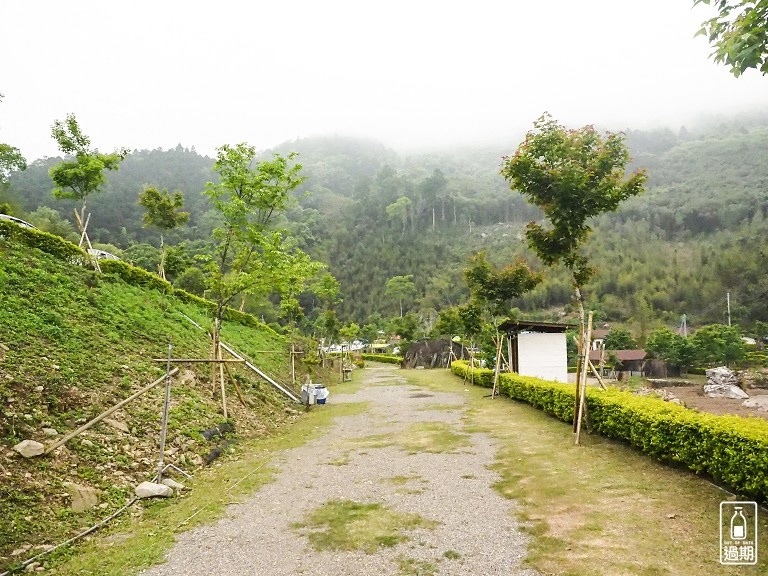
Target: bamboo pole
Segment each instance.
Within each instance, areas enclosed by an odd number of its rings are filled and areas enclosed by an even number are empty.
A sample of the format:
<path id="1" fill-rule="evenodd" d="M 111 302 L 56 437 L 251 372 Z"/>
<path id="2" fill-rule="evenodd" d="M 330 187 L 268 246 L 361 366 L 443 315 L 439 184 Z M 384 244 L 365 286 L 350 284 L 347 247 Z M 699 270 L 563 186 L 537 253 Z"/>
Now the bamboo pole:
<path id="1" fill-rule="evenodd" d="M 605 391 L 606 387 L 603 380 L 601 375 L 595 367 L 591 361 L 589 361 L 589 366 L 591 369 L 594 375 L 598 381 L 601 388 Z"/>
<path id="2" fill-rule="evenodd" d="M 124 400 L 104 412 L 74 431 L 64 436 L 64 437 L 45 449 L 44 455 L 49 453 L 91 427 L 117 410 L 145 393 L 155 386 L 162 382 L 169 376 L 175 375 L 180 369 L 175 368 L 169 372 Z"/>
<path id="3" fill-rule="evenodd" d="M 499 333 L 499 337 L 497 345 L 494 378 L 491 397 L 492 399 L 495 397 L 498 385 L 499 374 L 501 361 L 501 351 L 503 343 L 504 335 Z"/>
<path id="4" fill-rule="evenodd" d="M 232 383 L 239 400 L 243 406 L 248 407 L 250 406 L 243 397 L 242 392 L 235 378 L 234 377 L 228 364 L 223 364 L 229 378 Z"/>
<path id="5" fill-rule="evenodd" d="M 161 423 L 161 430 L 159 452 L 158 470 L 157 477 L 157 483 L 161 483 L 164 466 L 164 455 L 167 432 L 168 413 L 169 409 L 171 384 L 170 369 L 172 349 L 172 344 L 168 345 L 168 355 L 166 373 L 164 402 Z"/>
<path id="6" fill-rule="evenodd" d="M 584 354 L 584 326 L 583 321 L 580 321 L 579 328 L 579 335 L 577 347 L 578 352 L 577 357 L 576 384 L 574 406 L 573 432 L 576 433 L 577 429 L 577 415 L 579 408 L 579 395 L 581 374 L 583 363 L 582 359 Z"/>
<path id="7" fill-rule="evenodd" d="M 212 335 L 212 352 L 211 357 L 214 361 L 211 365 L 211 378 L 212 394 L 212 398 L 215 398 L 216 390 L 216 366 L 215 362 L 218 358 L 217 353 L 218 348 L 219 332 L 219 326 L 218 319 L 216 319 L 215 324 L 214 331 Z"/>
<path id="8" fill-rule="evenodd" d="M 587 380 L 588 368 L 587 364 L 589 361 L 586 355 L 584 361 L 582 368 L 582 374 L 580 374 L 580 385 L 579 404 L 577 424 L 575 444 L 579 446 L 582 418 L 585 407 L 586 386 Z M 588 316 L 588 321 L 585 344 L 585 348 L 590 346 L 593 314 L 591 310 Z"/>
<path id="9" fill-rule="evenodd" d="M 203 359 L 181 358 L 176 359 L 171 359 L 171 362 L 176 363 L 215 363 L 213 364 L 222 363 L 241 363 L 246 362 L 242 359 L 227 359 L 223 358 L 217 359 Z M 152 361 L 157 362 L 166 362 L 168 359 L 152 359 Z"/>
<path id="10" fill-rule="evenodd" d="M 228 415 L 227 407 L 225 386 L 224 369 L 224 363 L 219 363 L 219 368 L 220 388 L 222 401 L 223 413 L 224 418 L 227 419 Z M 217 359 L 221 360 L 222 356 L 221 345 L 219 340 L 217 351 Z"/>
<path id="11" fill-rule="evenodd" d="M 83 221 L 85 206 L 82 207 L 83 215 L 79 214 L 76 209 L 74 211 L 78 227 L 81 231 L 81 235 L 78 247 L 82 247 L 83 240 L 85 240 L 89 249 L 93 248 L 90 240 L 87 235 L 87 228 L 91 214 L 89 213 L 84 224 Z M 89 254 L 90 259 L 95 269 L 100 273 L 102 272 L 98 262 L 98 258 Z"/>

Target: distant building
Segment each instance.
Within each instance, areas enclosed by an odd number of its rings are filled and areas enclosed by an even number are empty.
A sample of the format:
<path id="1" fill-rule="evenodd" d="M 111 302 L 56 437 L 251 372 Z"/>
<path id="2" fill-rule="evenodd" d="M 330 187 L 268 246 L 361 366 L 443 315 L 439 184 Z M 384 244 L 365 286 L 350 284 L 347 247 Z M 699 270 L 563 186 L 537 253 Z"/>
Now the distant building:
<path id="1" fill-rule="evenodd" d="M 645 376 L 648 356 L 645 350 L 639 349 L 629 349 L 625 350 L 605 350 L 603 354 L 603 359 L 606 363 L 610 358 L 614 357 L 618 362 L 614 369 L 618 373 L 626 374 L 629 376 Z M 590 350 L 589 359 L 597 369 L 601 360 L 601 350 Z"/>
<path id="2" fill-rule="evenodd" d="M 610 329 L 596 329 L 591 332 L 591 350 L 598 350 L 602 347 L 607 336 L 610 332 Z"/>

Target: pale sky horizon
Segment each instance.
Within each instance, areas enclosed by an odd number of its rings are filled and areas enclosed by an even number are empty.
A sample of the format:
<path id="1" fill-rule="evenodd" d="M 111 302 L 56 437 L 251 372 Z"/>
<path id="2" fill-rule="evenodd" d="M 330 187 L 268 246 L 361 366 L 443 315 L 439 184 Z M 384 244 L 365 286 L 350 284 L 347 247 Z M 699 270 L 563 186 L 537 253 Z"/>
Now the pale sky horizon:
<path id="1" fill-rule="evenodd" d="M 430 148 L 518 141 L 545 110 L 562 123 L 574 127 L 591 124 L 610 130 L 680 127 L 702 115 L 724 115 L 768 109 L 768 78 L 751 69 L 738 79 L 708 57 L 712 50 L 704 37 L 693 37 L 712 9 L 706 6 L 692 7 L 692 0 L 589 0 L 509 1 L 394 0 L 379 4 L 349 0 L 266 2 L 146 0 L 120 4 L 90 0 L 6 0 L 0 3 L 0 94 L 0 141 L 18 147 L 28 160 L 60 154 L 51 136 L 51 123 L 73 112 L 94 146 L 101 150 L 170 148 L 180 144 L 210 155 L 217 146 L 245 141 L 263 150 L 300 137 L 338 135 L 372 138 L 401 152 Z"/>

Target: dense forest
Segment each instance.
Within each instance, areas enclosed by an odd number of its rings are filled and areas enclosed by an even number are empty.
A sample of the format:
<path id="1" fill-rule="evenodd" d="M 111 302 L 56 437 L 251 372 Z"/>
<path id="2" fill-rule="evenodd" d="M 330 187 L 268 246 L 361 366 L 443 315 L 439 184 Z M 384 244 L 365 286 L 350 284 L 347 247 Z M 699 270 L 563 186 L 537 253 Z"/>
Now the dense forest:
<path id="1" fill-rule="evenodd" d="M 564 270 L 545 268 L 527 247 L 522 233 L 526 223 L 541 217 L 538 209 L 529 205 L 499 174 L 502 158 L 516 150 L 487 147 L 402 156 L 376 142 L 338 137 L 298 139 L 261 154 L 298 152 L 305 181 L 295 192 L 296 202 L 279 223 L 313 259 L 323 262 L 340 284 L 340 301 L 334 306 L 339 321 L 382 326 L 385 319 L 401 316 L 400 302 L 386 287 L 392 277 L 409 277 L 414 286 L 402 309 L 419 320 L 421 333 L 429 331 L 441 309 L 467 301 L 468 291 L 461 275 L 471 254 L 484 250 L 492 264 L 503 265 L 524 258 L 545 274 L 545 282 L 512 304 L 533 319 L 555 319 L 571 312 L 572 289 Z M 726 322 L 726 299 L 729 294 L 731 319 L 749 332 L 768 320 L 768 262 L 765 241 L 768 236 L 768 114 L 757 114 L 698 127 L 650 131 L 626 130 L 626 140 L 635 166 L 648 169 L 647 192 L 622 204 L 618 212 L 599 217 L 585 251 L 597 272 L 586 288 L 587 303 L 600 321 L 625 324 L 641 337 L 660 325 L 676 326 L 685 313 L 689 326 Z M 199 295 L 205 290 L 194 270 L 210 248 L 210 237 L 218 219 L 203 191 L 207 182 L 215 179 L 212 160 L 180 145 L 170 150 L 134 150 L 122 161 L 119 171 L 112 172 L 105 190 L 88 198 L 91 240 L 137 265 L 155 270 L 161 231 L 143 225 L 138 196 L 146 184 L 183 192 L 189 222 L 164 234 L 170 248 L 166 269 L 170 280 Z M 52 198 L 49 170 L 63 158 L 43 158 L 30 163 L 26 170 L 12 173 L 0 192 L 0 203 L 44 230 L 77 239 L 72 217 L 76 202 Z M 325 305 L 310 292 L 301 296 L 305 327 L 311 330 Z M 279 310 L 273 301 L 244 303 L 247 309 L 277 322 Z"/>

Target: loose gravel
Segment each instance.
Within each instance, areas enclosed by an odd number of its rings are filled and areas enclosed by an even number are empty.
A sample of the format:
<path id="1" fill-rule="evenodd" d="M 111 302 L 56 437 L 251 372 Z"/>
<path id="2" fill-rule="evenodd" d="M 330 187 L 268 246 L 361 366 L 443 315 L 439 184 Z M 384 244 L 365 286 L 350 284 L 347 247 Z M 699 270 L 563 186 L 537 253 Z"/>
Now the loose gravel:
<path id="1" fill-rule="evenodd" d="M 515 503 L 500 496 L 491 486 L 499 477 L 488 468 L 498 447 L 494 439 L 479 433 L 469 434 L 470 444 L 453 452 L 411 454 L 395 445 L 371 447 L 359 442 L 362 437 L 403 432 L 415 423 L 442 422 L 462 434 L 463 389 L 455 393 L 438 393 L 409 386 L 395 366 L 365 368 L 363 389 L 355 394 L 330 396 L 328 402 L 370 402 L 370 408 L 363 414 L 339 418 L 325 434 L 301 447 L 285 451 L 273 460 L 277 468 L 276 479 L 242 502 L 229 507 L 227 515 L 218 522 L 183 533 L 167 556 L 167 562 L 142 573 L 148 576 L 245 575 L 263 576 L 302 575 L 312 576 L 493 575 L 537 576 L 537 572 L 520 565 L 526 553 L 526 540 L 514 517 Z M 335 499 L 379 503 L 398 512 L 416 514 L 439 523 L 435 529 L 419 528 L 406 532 L 408 540 L 390 548 L 380 548 L 374 553 L 313 550 L 306 538 L 290 526 L 324 503 Z"/>

